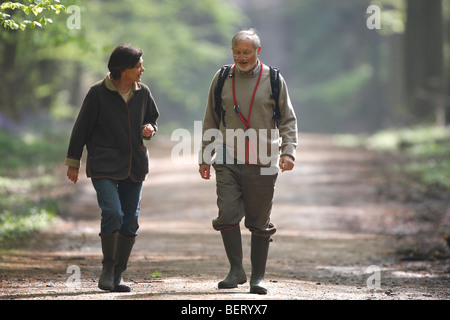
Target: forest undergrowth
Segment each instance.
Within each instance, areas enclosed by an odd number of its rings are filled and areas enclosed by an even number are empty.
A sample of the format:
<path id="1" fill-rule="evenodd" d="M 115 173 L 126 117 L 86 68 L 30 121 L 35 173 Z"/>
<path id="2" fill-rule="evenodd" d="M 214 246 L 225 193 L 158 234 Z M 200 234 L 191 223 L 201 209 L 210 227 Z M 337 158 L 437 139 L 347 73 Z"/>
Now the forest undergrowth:
<path id="1" fill-rule="evenodd" d="M 361 147 L 378 153 L 383 175 L 383 182 L 378 191 L 380 197 L 387 201 L 396 201 L 406 204 L 412 208 L 415 213 L 413 217 L 404 218 L 403 222 L 413 227 L 404 232 L 404 236 L 416 237 L 417 241 L 413 245 L 400 249 L 399 253 L 407 260 L 424 260 L 449 259 L 450 239 L 450 128 L 420 126 L 416 127 L 380 131 L 372 135 L 338 135 L 335 140 L 337 144 L 352 147 Z"/>

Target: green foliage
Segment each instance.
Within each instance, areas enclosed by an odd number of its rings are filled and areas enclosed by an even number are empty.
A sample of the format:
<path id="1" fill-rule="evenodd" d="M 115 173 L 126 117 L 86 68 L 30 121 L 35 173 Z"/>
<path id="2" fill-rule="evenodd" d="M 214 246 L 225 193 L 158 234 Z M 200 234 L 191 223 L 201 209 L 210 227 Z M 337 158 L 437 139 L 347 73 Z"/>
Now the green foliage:
<path id="1" fill-rule="evenodd" d="M 384 153 L 394 155 L 397 160 L 392 163 L 391 168 L 399 173 L 409 177 L 410 184 L 421 184 L 428 192 L 432 189 L 440 194 L 449 194 L 450 190 L 450 127 L 438 127 L 420 126 L 415 127 L 380 131 L 370 136 L 344 135 L 336 136 L 336 143 L 350 147 L 362 146 L 380 153 Z"/>
<path id="2" fill-rule="evenodd" d="M 430 127 L 418 127 L 399 130 L 381 132 L 368 139 L 367 143 L 370 148 L 381 151 L 399 152 L 409 159 L 406 163 L 396 166 L 397 170 L 417 177 L 421 183 L 427 186 L 441 188 L 450 191 L 450 128 Z"/>
<path id="3" fill-rule="evenodd" d="M 46 227 L 51 223 L 56 216 L 56 212 L 44 206 L 28 204 L 24 204 L 22 210 L 16 210 L 13 212 L 6 210 L 0 212 L 0 248 L 6 243 L 14 241 L 19 238 L 23 238 L 35 231 Z M 3 244 L 1 240 L 8 240 Z"/>
<path id="4" fill-rule="evenodd" d="M 414 112 L 414 104 L 407 103 L 404 90 L 405 72 L 411 68 L 405 68 L 406 57 L 412 56 L 413 52 L 404 52 L 401 45 L 406 32 L 407 0 L 343 0 L 339 1 L 319 0 L 284 0 L 282 7 L 277 1 L 249 1 L 203 0 L 188 1 L 184 0 L 94 0 L 38 1 L 22 0 L 15 2 L 2 2 L 0 12 L 0 35 L 0 68 L 4 85 L 0 89 L 0 112 L 10 117 L 20 118 L 25 111 L 56 112 L 58 117 L 69 115 L 68 110 L 57 106 L 61 91 L 70 93 L 64 104 L 77 110 L 88 86 L 105 75 L 108 56 L 117 44 L 126 42 L 143 49 L 146 70 L 142 81 L 149 84 L 158 103 L 163 109 L 160 120 L 177 126 L 189 124 L 203 116 L 207 92 L 213 74 L 224 63 L 230 62 L 230 38 L 238 28 L 256 27 L 263 39 L 263 61 L 279 66 L 287 80 L 292 101 L 298 112 L 301 130 L 319 132 L 373 132 L 387 124 L 427 122 L 435 118 L 435 111 L 426 104 L 422 114 Z M 381 10 L 381 30 L 369 30 L 366 26 L 368 5 L 378 5 Z M 72 16 L 67 10 L 72 4 L 80 9 L 81 23 L 79 28 L 70 29 L 67 24 Z M 444 23 L 448 24 L 449 3 L 444 0 L 442 7 Z M 449 65 L 448 38 L 444 44 L 444 62 Z M 422 66 L 427 58 L 419 55 L 412 65 Z M 247 11 L 245 16 L 239 8 Z"/>
<path id="5" fill-rule="evenodd" d="M 54 174 L 55 166 L 60 163 L 64 157 L 65 143 L 68 135 L 52 133 L 14 135 L 0 130 L 0 247 L 12 244 L 18 239 L 25 238 L 34 231 L 46 227 L 56 217 L 58 210 L 58 202 L 50 195 L 58 180 Z"/>
<path id="6" fill-rule="evenodd" d="M 339 1 L 317 0 L 307 0 L 303 1 L 291 1 L 290 5 L 284 8 L 285 20 L 291 30 L 296 30 L 298 35 L 289 37 L 285 54 L 289 70 L 281 69 L 289 80 L 291 99 L 299 106 L 300 122 L 303 130 L 317 132 L 360 132 L 372 126 L 378 128 L 380 120 L 374 116 L 380 108 L 384 108 L 383 96 L 372 97 L 373 93 L 380 88 L 386 88 L 388 78 L 382 72 L 388 62 L 388 55 L 383 55 L 385 46 L 376 30 L 369 30 L 366 26 L 366 9 L 371 4 L 369 0 L 362 1 L 346 0 Z M 301 122 L 301 118 L 309 120 Z"/>
<path id="7" fill-rule="evenodd" d="M 35 133 L 27 132 L 20 134 L 12 134 L 4 131 L 0 131 L 0 176 L 11 176 L 22 175 L 28 169 L 32 169 L 36 172 L 42 174 L 50 170 L 64 158 L 64 154 L 66 150 L 67 133 L 63 134 L 54 132 L 40 133 Z"/>
<path id="8" fill-rule="evenodd" d="M 304 100 L 320 100 L 322 103 L 330 106 L 347 102 L 351 96 L 355 94 L 355 92 L 360 92 L 369 81 L 373 75 L 373 70 L 371 65 L 367 64 L 362 64 L 349 71 L 344 71 L 331 78 L 306 88 L 300 92 Z M 358 106 L 357 104 L 348 104 L 345 112 L 338 108 L 331 108 L 326 111 L 336 119 L 336 117 L 341 118 L 348 116 L 348 113 L 354 113 Z"/>
<path id="9" fill-rule="evenodd" d="M 372 135 L 372 136 L 367 139 L 366 144 L 369 149 L 384 152 L 400 151 L 408 155 L 426 156 L 440 156 L 450 151 L 449 143 L 446 144 L 450 138 L 450 128 L 421 126 L 416 127 L 381 131 Z"/>
<path id="10" fill-rule="evenodd" d="M 64 2 L 64 7 L 75 4 L 80 10 L 80 27 L 70 30 L 66 24 L 72 15 L 63 9 L 59 15 L 49 11 L 45 18 L 51 19 L 53 23 L 44 28 L 23 31 L 10 29 L 0 33 L 0 65 L 6 85 L 0 88 L 0 112 L 11 118 L 20 119 L 25 111 L 50 112 L 58 117 L 72 114 L 67 109 L 58 106 L 62 91 L 65 96 L 63 103 L 77 111 L 89 86 L 107 74 L 108 58 L 115 46 L 121 43 L 129 43 L 143 49 L 146 71 L 143 75 L 143 82 L 149 85 L 159 105 L 164 107 L 163 117 L 177 121 L 198 119 L 203 116 L 207 92 L 212 76 L 229 55 L 229 41 L 242 14 L 232 6 L 223 1 L 209 0 L 186 1 L 182 0 L 150 0 L 136 1 L 128 0 L 90 1 L 73 0 Z M 25 15 L 18 7 L 15 11 Z"/>
<path id="11" fill-rule="evenodd" d="M 106 73 L 105 68 L 110 53 L 118 43 L 129 43 L 143 49 L 144 53 L 143 57 L 146 70 L 143 75 L 143 82 L 149 84 L 159 104 L 164 107 L 163 117 L 190 120 L 203 116 L 207 92 L 212 77 L 229 56 L 231 36 L 237 23 L 242 16 L 235 8 L 223 1 L 211 0 L 198 0 L 194 1 L 174 0 L 163 1 L 155 0 L 136 1 L 130 0 L 111 0 L 106 4 L 102 1 L 91 1 L 83 17 L 82 30 L 89 30 L 89 43 L 95 43 L 96 47 L 101 49 L 102 55 L 91 59 L 88 65 L 102 76 Z"/>
<path id="12" fill-rule="evenodd" d="M 285 1 L 282 6 L 274 2 L 265 11 L 261 10 L 255 20 L 272 36 L 281 35 L 273 41 L 276 47 L 273 51 L 271 58 L 280 60 L 279 66 L 288 83 L 294 107 L 298 107 L 300 128 L 304 131 L 333 133 L 374 132 L 388 125 L 394 126 L 398 123 L 405 125 L 421 123 L 430 124 L 436 117 L 436 107 L 430 105 L 431 101 L 419 102 L 424 105 L 420 113 L 415 111 L 416 106 L 408 100 L 417 95 L 418 88 L 432 81 L 439 72 L 426 74 L 418 67 L 428 64 L 429 60 L 439 61 L 427 54 L 432 52 L 439 56 L 440 48 L 430 49 L 429 45 L 439 38 L 439 28 L 425 28 L 426 35 L 423 42 L 418 42 L 417 33 L 406 28 L 407 16 L 407 8 L 413 3 L 431 4 L 441 1 L 403 0 L 342 0 L 338 1 L 320 0 Z M 371 14 L 366 11 L 371 4 L 379 7 L 380 29 L 369 29 L 366 24 Z M 418 69 L 417 74 L 425 77 L 409 92 L 405 91 L 405 84 L 410 70 L 416 70 L 415 65 Z M 414 14 L 420 30 L 419 21 L 426 25 L 439 20 L 439 12 L 427 15 L 429 21 L 423 20 L 423 11 Z M 406 50 L 404 45 L 409 32 L 412 41 L 425 52 L 416 55 L 414 50 Z M 442 30 L 448 30 L 448 1 L 443 1 L 442 17 L 444 22 Z M 448 64 L 450 55 L 444 44 L 443 53 Z M 449 70 L 445 66 L 436 66 L 433 70 Z M 263 51 L 265 55 L 268 48 L 263 46 Z M 259 9 L 256 3 L 251 9 Z M 448 32 L 445 40 L 448 48 Z M 277 17 L 276 11 L 282 11 Z"/>
<path id="13" fill-rule="evenodd" d="M 20 15 L 15 13 L 13 18 L 9 13 L 5 13 L 6 10 L 12 11 L 19 10 L 23 12 L 27 16 L 32 13 L 35 17 L 42 16 L 46 11 L 58 14 L 66 9 L 64 5 L 61 5 L 59 0 L 27 0 L 28 4 L 17 2 L 13 2 L 9 1 L 5 2 L 0 5 L 0 26 L 6 29 L 17 30 L 17 29 L 24 30 L 28 27 L 32 29 L 36 27 L 41 27 L 50 23 L 53 23 L 52 19 L 44 16 L 37 20 L 30 20 L 28 19 L 20 21 L 16 17 Z"/>
<path id="14" fill-rule="evenodd" d="M 389 35 L 397 33 L 403 33 L 405 29 L 406 15 L 406 1 L 402 0 L 372 0 L 370 4 L 376 5 L 380 7 L 381 21 L 382 28 L 376 31 L 384 35 Z"/>

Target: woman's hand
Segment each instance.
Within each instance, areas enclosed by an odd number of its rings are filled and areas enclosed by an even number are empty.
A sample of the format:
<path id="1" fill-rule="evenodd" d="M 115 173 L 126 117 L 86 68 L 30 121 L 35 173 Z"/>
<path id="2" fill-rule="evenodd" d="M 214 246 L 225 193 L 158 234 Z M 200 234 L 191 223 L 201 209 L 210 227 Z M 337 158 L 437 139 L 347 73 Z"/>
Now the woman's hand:
<path id="1" fill-rule="evenodd" d="M 148 138 L 149 138 L 154 134 L 155 130 L 152 124 L 147 124 L 144 128 L 142 132 L 142 136 Z"/>
<path id="2" fill-rule="evenodd" d="M 75 167 L 73 167 L 69 166 L 67 170 L 67 176 L 69 180 L 70 180 L 75 184 L 77 183 L 78 179 L 79 172 L 79 168 Z"/>

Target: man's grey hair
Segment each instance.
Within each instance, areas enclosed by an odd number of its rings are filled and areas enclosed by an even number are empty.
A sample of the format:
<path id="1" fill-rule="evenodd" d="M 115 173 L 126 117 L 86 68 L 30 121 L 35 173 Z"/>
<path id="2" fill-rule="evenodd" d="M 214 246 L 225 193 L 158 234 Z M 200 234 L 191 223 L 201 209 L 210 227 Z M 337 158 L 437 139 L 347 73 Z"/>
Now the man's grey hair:
<path id="1" fill-rule="evenodd" d="M 232 39 L 232 46 L 235 46 L 237 42 L 249 39 L 253 41 L 255 49 L 256 49 L 260 46 L 261 42 L 259 37 L 256 32 L 255 29 L 251 28 L 251 29 L 242 30 L 235 34 L 233 38 Z"/>

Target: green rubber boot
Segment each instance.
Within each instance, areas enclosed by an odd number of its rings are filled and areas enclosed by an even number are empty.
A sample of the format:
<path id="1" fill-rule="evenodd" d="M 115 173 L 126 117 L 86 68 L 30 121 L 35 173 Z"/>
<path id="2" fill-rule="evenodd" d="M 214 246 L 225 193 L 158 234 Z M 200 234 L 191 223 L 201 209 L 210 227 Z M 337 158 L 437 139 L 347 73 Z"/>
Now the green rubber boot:
<path id="1" fill-rule="evenodd" d="M 264 282 L 264 277 L 266 265 L 268 255 L 269 243 L 273 240 L 269 237 L 261 237 L 252 235 L 251 242 L 251 255 L 252 273 L 250 281 L 250 293 L 263 294 L 267 294 L 267 288 Z"/>
<path id="2" fill-rule="evenodd" d="M 123 236 L 119 234 L 117 238 L 117 242 L 115 258 L 116 264 L 114 270 L 114 285 L 113 292 L 130 292 L 132 288 L 122 283 L 122 274 L 127 268 L 128 261 L 133 247 L 135 242 L 135 238 L 128 238 Z"/>
<path id="3" fill-rule="evenodd" d="M 109 291 L 113 290 L 114 286 L 114 273 L 115 259 L 114 261 L 116 247 L 117 237 L 117 233 L 111 234 L 100 233 L 101 240 L 101 244 L 103 256 L 102 264 L 103 266 L 101 274 L 99 279 L 98 286 L 100 289 Z"/>
<path id="4" fill-rule="evenodd" d="M 227 257 L 229 261 L 230 265 L 230 270 L 226 278 L 218 284 L 218 289 L 227 289 L 236 288 L 238 284 L 244 284 L 247 280 L 246 275 L 242 263 L 243 256 L 242 247 L 242 242 L 240 229 L 239 225 L 231 230 L 221 231 L 222 237 Z"/>

